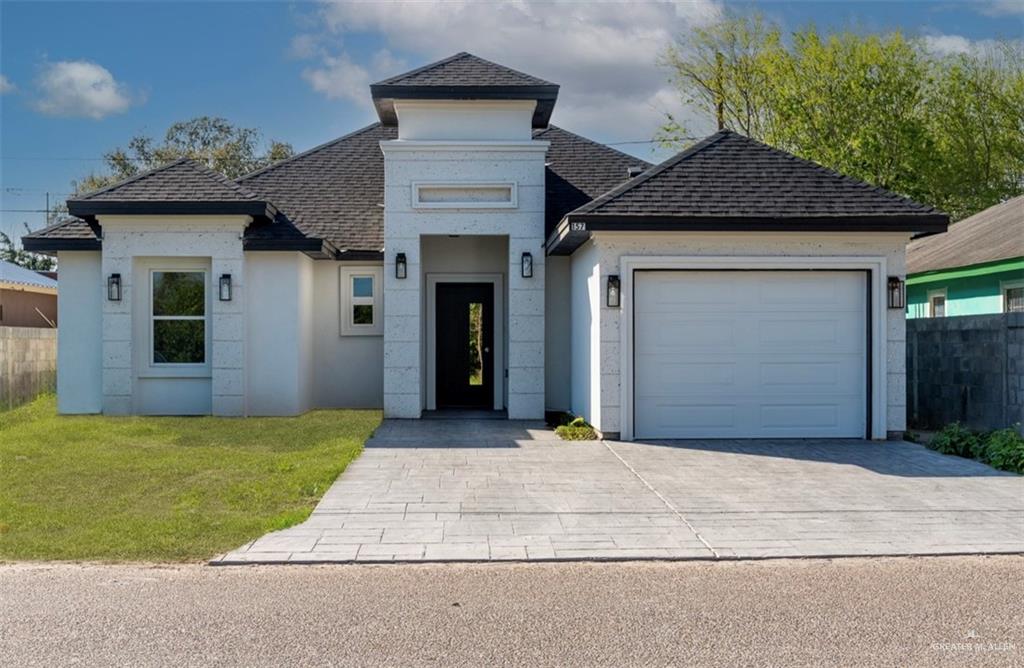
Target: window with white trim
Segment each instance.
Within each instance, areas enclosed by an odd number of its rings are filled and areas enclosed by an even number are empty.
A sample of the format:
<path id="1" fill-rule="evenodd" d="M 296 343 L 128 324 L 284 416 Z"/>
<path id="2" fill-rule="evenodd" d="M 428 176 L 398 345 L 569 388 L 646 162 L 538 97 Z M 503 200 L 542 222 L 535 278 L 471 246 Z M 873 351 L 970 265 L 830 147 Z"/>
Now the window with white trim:
<path id="1" fill-rule="evenodd" d="M 340 332 L 341 336 L 366 335 L 383 335 L 382 295 L 383 291 L 383 267 L 366 267 L 340 268 Z"/>
<path id="2" fill-rule="evenodd" d="M 947 314 L 946 304 L 947 300 L 947 293 L 946 289 L 928 291 L 928 317 L 945 317 Z"/>
<path id="3" fill-rule="evenodd" d="M 1001 284 L 1003 311 L 1005 313 L 1015 313 L 1024 312 L 1024 281 L 1015 281 L 1011 282 L 1004 282 Z"/>
<path id="4" fill-rule="evenodd" d="M 170 271 L 166 270 L 153 270 L 151 274 L 151 364 L 156 365 L 201 365 L 206 363 L 206 332 L 207 275 L 205 271 L 197 270 Z"/>
<path id="5" fill-rule="evenodd" d="M 517 208 L 517 184 L 513 182 L 503 183 L 412 183 L 412 206 L 417 209 L 432 208 L 463 208 L 476 209 Z"/>

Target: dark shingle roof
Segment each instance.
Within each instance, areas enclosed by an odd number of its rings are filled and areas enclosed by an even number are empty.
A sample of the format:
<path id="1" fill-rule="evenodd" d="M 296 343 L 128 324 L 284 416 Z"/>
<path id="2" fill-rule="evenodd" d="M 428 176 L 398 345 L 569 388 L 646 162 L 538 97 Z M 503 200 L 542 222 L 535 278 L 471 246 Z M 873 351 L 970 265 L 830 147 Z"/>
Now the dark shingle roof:
<path id="1" fill-rule="evenodd" d="M 397 125 L 397 116 L 394 104 L 395 100 L 532 100 L 536 102 L 531 123 L 534 128 L 547 128 L 560 86 L 544 80 L 483 59 L 468 53 L 462 52 L 436 62 L 370 85 L 372 98 L 380 120 L 386 125 Z"/>
<path id="2" fill-rule="evenodd" d="M 375 86 L 494 86 L 498 87 L 531 86 L 552 86 L 552 83 L 465 52 L 460 53 L 396 76 L 377 82 Z"/>
<path id="3" fill-rule="evenodd" d="M 1020 196 L 989 208 L 950 226 L 947 232 L 912 241 L 907 247 L 907 273 L 913 274 L 1024 257 L 1024 196 Z"/>
<path id="4" fill-rule="evenodd" d="M 546 234 L 550 233 L 561 219 L 569 212 L 628 180 L 629 167 L 650 168 L 650 163 L 557 127 L 551 127 L 534 132 L 534 139 L 550 141 L 551 145 L 547 153 L 546 188 Z"/>
<path id="5" fill-rule="evenodd" d="M 730 131 L 721 131 L 649 170 L 629 182 L 577 209 L 574 213 L 588 213 L 638 215 L 798 217 L 823 216 L 906 215 L 928 215 L 938 213 L 934 208 L 922 205 L 888 191 L 839 174 L 821 166 Z"/>
<path id="6" fill-rule="evenodd" d="M 237 185 L 244 191 L 273 203 L 278 211 L 274 223 L 260 221 L 249 226 L 246 232 L 247 247 L 283 247 L 309 239 L 323 239 L 338 249 L 348 251 L 342 258 L 379 253 L 383 246 L 384 163 L 379 141 L 396 139 L 397 130 L 377 123 L 237 179 Z M 546 219 L 550 228 L 568 212 L 626 179 L 628 166 L 648 166 L 643 161 L 556 127 L 534 132 L 535 138 L 552 142 L 547 154 L 546 193 Z M 95 242 L 98 249 L 99 226 L 77 219 L 71 219 L 23 238 L 29 245 L 39 250 L 59 250 L 56 246 L 63 240 L 83 239 Z"/>
<path id="7" fill-rule="evenodd" d="M 181 158 L 161 167 L 134 176 L 105 188 L 68 200 L 68 212 L 74 216 L 92 220 L 96 215 L 111 214 L 238 214 L 250 215 L 260 219 L 272 219 L 276 213 L 269 203 L 258 198 L 255 194 L 222 175 L 188 158 Z"/>
<path id="8" fill-rule="evenodd" d="M 596 230 L 689 230 L 918 231 L 943 231 L 949 217 L 935 209 L 849 177 L 724 129 L 569 213 L 548 240 L 548 251 L 560 254 L 571 253 Z"/>
<path id="9" fill-rule="evenodd" d="M 188 158 L 181 158 L 166 165 L 134 176 L 105 188 L 77 197 L 72 201 L 244 201 L 257 199 L 256 195 L 224 176 Z"/>
<path id="10" fill-rule="evenodd" d="M 76 218 L 67 218 L 22 237 L 22 243 L 26 250 L 45 252 L 50 252 L 60 250 L 99 250 L 101 246 L 100 225 Z"/>

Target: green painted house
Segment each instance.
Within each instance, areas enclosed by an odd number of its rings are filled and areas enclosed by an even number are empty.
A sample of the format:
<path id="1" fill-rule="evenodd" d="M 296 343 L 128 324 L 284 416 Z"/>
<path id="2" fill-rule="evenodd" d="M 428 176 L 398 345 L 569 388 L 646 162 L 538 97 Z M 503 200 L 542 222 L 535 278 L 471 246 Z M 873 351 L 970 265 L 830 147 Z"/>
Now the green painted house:
<path id="1" fill-rule="evenodd" d="M 909 318 L 992 314 L 1008 312 L 1024 312 L 1024 195 L 992 207 L 950 226 L 947 232 L 911 241 L 907 249 L 907 312 Z"/>

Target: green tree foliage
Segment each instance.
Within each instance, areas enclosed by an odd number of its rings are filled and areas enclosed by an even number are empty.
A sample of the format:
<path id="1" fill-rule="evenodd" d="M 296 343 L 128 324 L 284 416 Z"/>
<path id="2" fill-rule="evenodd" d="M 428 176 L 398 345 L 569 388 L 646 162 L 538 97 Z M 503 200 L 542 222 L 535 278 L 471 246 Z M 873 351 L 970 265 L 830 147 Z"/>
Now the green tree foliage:
<path id="1" fill-rule="evenodd" d="M 667 49 L 663 60 L 684 104 L 724 126 L 844 173 L 938 207 L 960 219 L 1024 191 L 1024 54 L 1019 43 L 1009 42 L 967 54 L 940 55 L 929 52 L 922 41 L 907 39 L 901 33 L 861 34 L 849 31 L 825 35 L 811 27 L 787 35 L 757 16 L 729 18 L 713 26 L 696 29 Z M 690 128 L 670 115 L 657 138 L 669 147 L 686 143 Z"/>
<path id="2" fill-rule="evenodd" d="M 172 124 L 167 131 L 162 142 L 142 134 L 131 137 L 126 148 L 118 147 L 104 154 L 105 172 L 91 174 L 72 184 L 76 193 L 85 193 L 104 187 L 135 175 L 140 172 L 160 167 L 182 157 L 189 157 L 232 179 L 293 155 L 291 144 L 271 140 L 265 150 L 261 133 L 258 129 L 237 127 L 224 118 L 203 116 Z"/>
<path id="3" fill-rule="evenodd" d="M 54 269 L 56 265 L 55 261 L 49 257 L 17 248 L 12 240 L 6 233 L 0 232 L 0 260 L 6 261 L 36 271 L 50 271 Z"/>

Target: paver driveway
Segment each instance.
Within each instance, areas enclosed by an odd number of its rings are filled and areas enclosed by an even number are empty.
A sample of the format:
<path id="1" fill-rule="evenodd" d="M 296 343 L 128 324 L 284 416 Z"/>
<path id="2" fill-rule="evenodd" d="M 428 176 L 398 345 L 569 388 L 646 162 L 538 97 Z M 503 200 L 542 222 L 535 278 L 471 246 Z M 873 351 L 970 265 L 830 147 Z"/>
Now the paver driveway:
<path id="1" fill-rule="evenodd" d="M 714 558 L 1024 552 L 1024 477 L 998 472 L 976 462 L 937 454 L 913 443 L 852 441 L 804 441 L 562 442 L 538 423 L 479 420 L 386 421 L 367 444 L 366 450 L 331 487 L 306 523 L 261 537 L 212 563 L 389 561 Z"/>

